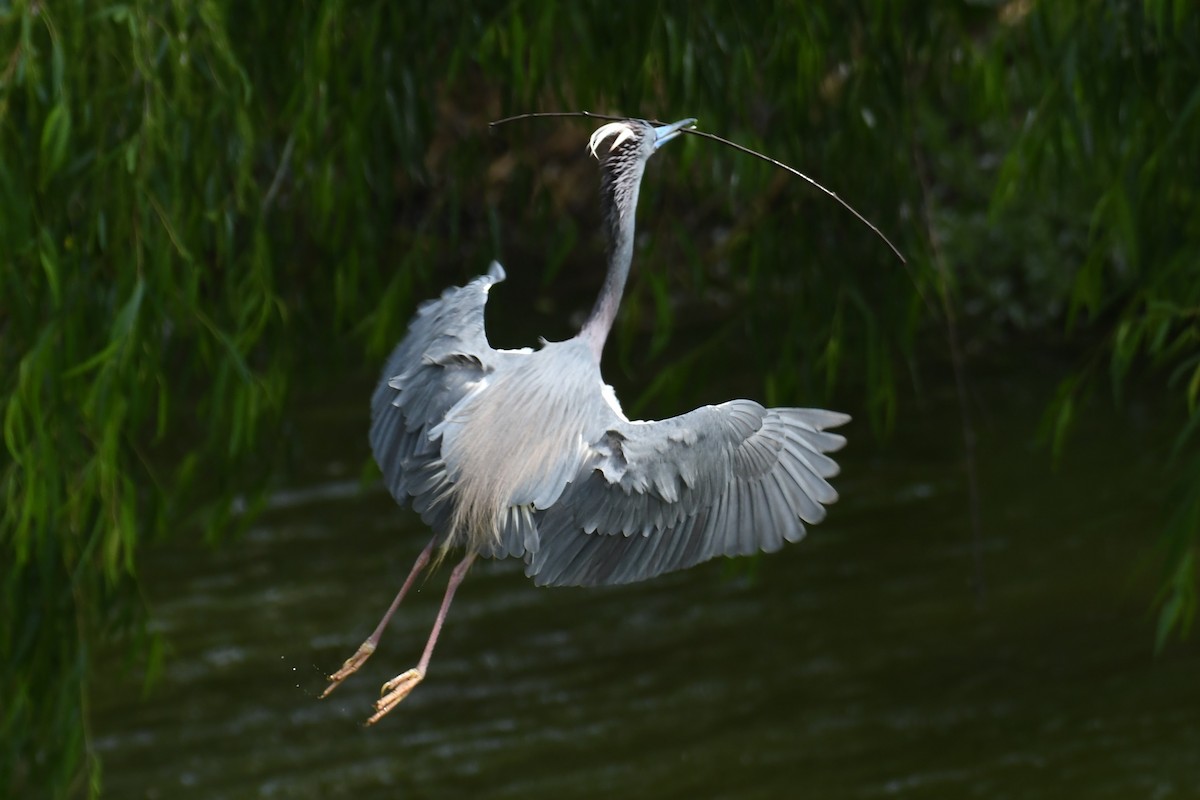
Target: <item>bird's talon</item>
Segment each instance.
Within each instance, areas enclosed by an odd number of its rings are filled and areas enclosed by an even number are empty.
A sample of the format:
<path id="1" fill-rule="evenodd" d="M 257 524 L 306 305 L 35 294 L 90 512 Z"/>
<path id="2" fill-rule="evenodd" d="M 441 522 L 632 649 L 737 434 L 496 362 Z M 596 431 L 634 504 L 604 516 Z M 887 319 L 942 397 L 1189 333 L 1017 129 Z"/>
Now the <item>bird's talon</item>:
<path id="1" fill-rule="evenodd" d="M 381 688 L 381 701 L 377 702 L 377 706 L 382 702 L 382 698 L 394 692 L 402 685 L 411 682 L 408 691 L 424 678 L 424 674 L 417 668 L 413 668 L 387 681 Z"/>
<path id="2" fill-rule="evenodd" d="M 325 698 L 347 678 L 356 672 L 366 661 L 375 650 L 376 646 L 372 641 L 365 641 L 351 657 L 347 659 L 339 670 L 328 677 L 330 684 L 321 694 L 320 698 Z"/>
<path id="3" fill-rule="evenodd" d="M 424 674 L 421 670 L 413 668 L 395 677 L 384 684 L 381 690 L 381 698 L 374 703 L 376 711 L 367 721 L 366 725 L 372 725 L 388 713 L 409 695 L 414 688 L 423 680 Z"/>

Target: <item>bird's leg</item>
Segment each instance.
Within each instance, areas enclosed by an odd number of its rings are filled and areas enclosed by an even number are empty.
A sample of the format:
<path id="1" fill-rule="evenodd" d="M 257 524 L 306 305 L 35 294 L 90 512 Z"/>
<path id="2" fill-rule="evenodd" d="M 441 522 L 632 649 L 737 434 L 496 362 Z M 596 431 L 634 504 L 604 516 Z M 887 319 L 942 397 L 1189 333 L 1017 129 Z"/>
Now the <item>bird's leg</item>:
<path id="1" fill-rule="evenodd" d="M 375 704 L 375 712 L 367 721 L 367 725 L 372 725 L 388 713 L 405 698 L 423 680 L 441 629 L 456 590 L 464 578 L 475 557 L 475 553 L 469 553 L 454 569 L 450 576 L 442 603 L 421 658 L 417 666 L 397 676 L 385 683 L 381 690 L 382 696 Z"/>
<path id="2" fill-rule="evenodd" d="M 319 697 L 325 698 L 342 682 L 357 671 L 366 661 L 375 650 L 383 632 L 399 605 L 419 574 L 429 562 L 436 537 L 434 537 L 418 556 L 408 576 L 386 612 L 373 632 L 350 658 L 346 660 L 341 668 L 328 678 L 331 682 Z"/>

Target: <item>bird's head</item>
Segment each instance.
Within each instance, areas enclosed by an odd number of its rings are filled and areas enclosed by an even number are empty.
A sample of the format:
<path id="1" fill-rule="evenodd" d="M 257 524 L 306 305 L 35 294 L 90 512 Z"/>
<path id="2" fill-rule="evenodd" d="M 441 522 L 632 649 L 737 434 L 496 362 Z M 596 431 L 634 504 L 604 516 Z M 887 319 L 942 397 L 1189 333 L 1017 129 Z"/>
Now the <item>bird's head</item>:
<path id="1" fill-rule="evenodd" d="M 654 126 L 644 120 L 632 119 L 607 123 L 596 130 L 590 138 L 588 145 L 589 152 L 599 160 L 601 157 L 599 151 L 600 146 L 610 139 L 605 159 L 636 160 L 645 161 L 662 145 L 678 136 L 684 128 L 694 125 L 696 118 L 689 118 L 669 125 Z"/>
<path id="2" fill-rule="evenodd" d="M 663 144 L 677 137 L 683 129 L 696 123 L 693 117 L 667 125 L 655 126 L 643 120 L 629 119 L 605 124 L 594 132 L 588 143 L 588 151 L 601 162 L 602 179 L 601 184 L 602 206 L 611 227 L 612 240 L 618 239 L 620 221 L 632 217 L 632 210 L 636 205 L 639 185 L 646 162 Z M 600 147 L 607 142 L 607 150 L 601 155 Z"/>

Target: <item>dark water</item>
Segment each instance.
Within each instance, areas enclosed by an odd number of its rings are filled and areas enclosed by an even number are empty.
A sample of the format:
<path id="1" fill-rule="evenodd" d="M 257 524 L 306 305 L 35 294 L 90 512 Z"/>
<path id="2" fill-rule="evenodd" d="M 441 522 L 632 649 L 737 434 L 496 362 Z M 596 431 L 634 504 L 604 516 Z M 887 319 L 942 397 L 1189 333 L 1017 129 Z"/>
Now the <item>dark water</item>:
<path id="1" fill-rule="evenodd" d="M 461 588 L 424 685 L 374 729 L 361 727 L 382 682 L 416 663 L 449 570 L 444 568 L 407 600 L 371 661 L 326 701 L 317 700 L 325 679 L 372 629 L 427 537 L 417 522 L 378 490 L 359 491 L 355 478 L 365 454 L 365 403 L 314 402 L 305 415 L 300 454 L 308 467 L 247 538 L 217 553 L 184 544 L 156 551 L 143 564 L 150 601 L 172 648 L 164 679 L 149 696 L 114 663 L 93 701 L 108 796 L 119 798 L 631 797 L 1200 798 L 1200 649 L 1195 642 L 1152 656 L 1154 545 L 1164 496 L 1155 470 L 1168 445 L 1153 408 L 1091 409 L 1059 469 L 1033 441 L 1033 423 L 1046 390 L 991 381 L 979 386 L 987 602 L 976 605 L 954 399 L 941 392 L 910 408 L 898 437 L 881 449 L 862 424 L 853 425 L 838 484 L 843 499 L 805 542 L 755 562 L 716 562 L 640 585 L 607 589 L 534 589 L 515 562 L 481 562 Z"/>

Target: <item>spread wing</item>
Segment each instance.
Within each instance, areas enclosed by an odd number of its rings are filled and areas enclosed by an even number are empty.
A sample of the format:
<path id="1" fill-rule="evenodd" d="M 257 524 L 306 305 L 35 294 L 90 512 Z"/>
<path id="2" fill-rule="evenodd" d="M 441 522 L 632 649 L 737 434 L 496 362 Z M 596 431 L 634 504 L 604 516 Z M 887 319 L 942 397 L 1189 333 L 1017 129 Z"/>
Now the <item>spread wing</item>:
<path id="1" fill-rule="evenodd" d="M 538 515 L 539 548 L 527 555 L 527 572 L 540 585 L 591 585 L 633 582 L 690 566 L 719 555 L 742 555 L 779 549 L 785 541 L 797 541 L 805 535 L 804 523 L 819 523 L 838 495 L 826 479 L 838 474 L 837 464 L 826 454 L 842 448 L 846 439 L 825 430 L 848 422 L 848 415 L 816 409 L 767 408 L 748 400 L 738 400 L 657 422 L 633 422 L 617 417 L 593 446 L 596 455 L 553 507 Z"/>
<path id="2" fill-rule="evenodd" d="M 454 406 L 506 356 L 489 345 L 484 328 L 484 309 L 489 288 L 506 277 L 501 265 L 494 261 L 486 275 L 479 276 L 464 286 L 447 289 L 440 298 L 422 304 L 410 325 L 409 331 L 390 356 L 372 399 L 371 446 L 389 492 L 403 505 L 411 496 L 414 508 L 436 532 L 446 531 L 450 512 L 447 494 L 451 486 L 441 456 L 441 441 L 430 433 Z"/>

